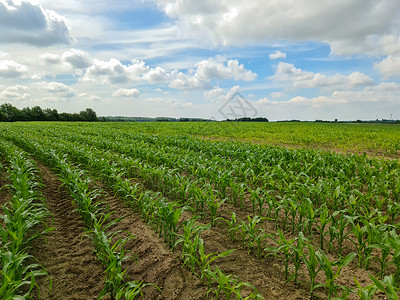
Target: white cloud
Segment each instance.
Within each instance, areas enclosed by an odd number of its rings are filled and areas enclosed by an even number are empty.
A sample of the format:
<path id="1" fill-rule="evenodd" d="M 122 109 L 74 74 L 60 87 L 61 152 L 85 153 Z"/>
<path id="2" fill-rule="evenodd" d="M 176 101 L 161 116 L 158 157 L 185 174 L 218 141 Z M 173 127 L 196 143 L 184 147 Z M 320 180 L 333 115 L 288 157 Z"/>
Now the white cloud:
<path id="1" fill-rule="evenodd" d="M 207 99 L 211 100 L 211 103 L 217 103 L 226 102 L 233 98 L 236 94 L 240 93 L 241 89 L 240 86 L 236 85 L 232 87 L 231 87 L 227 93 L 224 89 L 223 89 L 219 87 L 216 87 L 209 91 L 205 92 L 204 91 L 204 95 Z"/>
<path id="2" fill-rule="evenodd" d="M 374 82 L 372 78 L 360 72 L 354 72 L 348 75 L 336 74 L 332 76 L 327 76 L 323 74 L 307 71 L 297 68 L 292 64 L 283 62 L 279 63 L 275 74 L 270 78 L 279 82 L 289 82 L 293 88 L 331 88 L 350 89 L 355 87 L 372 85 Z"/>
<path id="3" fill-rule="evenodd" d="M 138 80 L 140 76 L 145 74 L 149 72 L 149 67 L 142 61 L 138 60 L 134 60 L 129 64 L 123 64 L 118 60 L 114 58 L 109 59 L 111 60 L 105 61 L 95 59 L 93 65 L 88 68 L 86 73 L 83 79 L 85 80 L 105 83 L 109 83 L 116 84 L 128 82 L 130 80 Z"/>
<path id="4" fill-rule="evenodd" d="M 47 65 L 56 65 L 61 63 L 61 59 L 60 55 L 56 54 L 47 53 L 45 54 L 40 55 L 40 59 L 43 60 L 44 64 Z"/>
<path id="5" fill-rule="evenodd" d="M 62 83 L 58 82 L 41 82 L 39 85 L 40 89 L 41 89 L 47 92 L 56 96 L 56 97 L 60 97 L 67 98 L 75 96 L 75 91 L 70 87 Z"/>
<path id="6" fill-rule="evenodd" d="M 286 53 L 280 51 L 276 51 L 273 53 L 269 54 L 269 59 L 273 60 L 276 59 L 282 58 L 286 58 Z"/>
<path id="7" fill-rule="evenodd" d="M 214 79 L 218 80 L 223 79 L 233 78 L 234 80 L 253 81 L 258 75 L 249 70 L 245 70 L 243 64 L 240 66 L 238 60 L 230 60 L 226 61 L 226 65 L 224 64 L 225 60 L 223 57 L 219 57 L 215 58 L 210 58 L 206 60 L 201 61 L 194 66 L 197 67 L 196 71 L 196 75 L 200 80 L 207 81 Z"/>
<path id="8" fill-rule="evenodd" d="M 153 69 L 150 69 L 147 73 L 143 75 L 143 79 L 144 79 L 150 82 L 150 83 L 154 83 L 165 82 L 169 80 L 170 76 L 164 69 L 160 67 L 157 67 Z"/>
<path id="9" fill-rule="evenodd" d="M 288 0 L 273 1 L 255 0 L 251 1 L 241 0 L 221 0 L 217 2 L 210 0 L 199 1 L 195 0 L 178 1 L 166 0 L 152 0 L 171 18 L 177 19 L 178 24 L 189 31 L 199 34 L 205 31 L 214 42 L 221 44 L 232 44 L 236 45 L 253 44 L 261 41 L 276 40 L 286 40 L 303 41 L 316 40 L 324 42 L 336 42 L 335 51 L 341 52 L 340 46 L 346 47 L 350 44 L 355 45 L 362 43 L 378 35 L 389 34 L 397 24 L 400 8 L 400 2 L 396 0 L 348 0 L 330 1 L 300 0 L 296 1 Z"/>
<path id="10" fill-rule="evenodd" d="M 64 52 L 62 56 L 61 55 L 61 60 L 65 62 L 70 64 L 73 68 L 83 69 L 89 67 L 90 63 L 90 59 L 88 54 L 86 52 L 79 50 L 75 49 L 71 49 L 71 50 Z"/>
<path id="11" fill-rule="evenodd" d="M 7 78 L 24 77 L 27 75 L 28 69 L 25 65 L 22 65 L 12 60 L 0 60 L 0 77 Z"/>
<path id="12" fill-rule="evenodd" d="M 211 90 L 204 92 L 204 96 L 208 99 L 210 99 L 212 103 L 221 101 L 225 100 L 225 97 L 226 93 L 223 89 L 219 87 L 216 87 Z"/>
<path id="13" fill-rule="evenodd" d="M 272 98 L 280 98 L 288 96 L 284 93 L 282 92 L 272 92 L 268 95 Z"/>
<path id="14" fill-rule="evenodd" d="M 207 89 L 211 87 L 211 85 L 209 81 L 203 81 L 201 80 L 196 76 L 185 74 L 181 72 L 173 72 L 172 74 L 174 79 L 170 82 L 169 87 L 182 90 Z"/>
<path id="15" fill-rule="evenodd" d="M 140 94 L 139 90 L 132 88 L 134 89 L 130 89 L 123 88 L 119 89 L 111 95 L 114 97 L 138 97 Z"/>
<path id="16" fill-rule="evenodd" d="M 29 89 L 29 87 L 20 85 L 16 85 L 14 86 L 10 86 L 0 93 L 0 99 L 2 99 L 8 101 L 14 101 L 25 100 L 30 98 Z"/>
<path id="17" fill-rule="evenodd" d="M 400 84 L 393 82 L 384 82 L 377 85 L 370 86 L 358 91 L 335 91 L 327 95 L 312 97 L 311 98 L 300 96 L 293 97 L 285 100 L 271 100 L 267 98 L 261 98 L 255 104 L 259 112 L 263 114 L 272 120 L 295 119 L 306 120 L 325 119 L 332 120 L 336 118 L 343 120 L 367 119 L 384 118 L 390 117 L 390 114 L 397 111 L 397 108 L 400 104 Z M 393 117 L 400 118 L 400 115 Z"/>
<path id="18" fill-rule="evenodd" d="M 24 43 L 39 46 L 46 46 L 59 43 L 66 44 L 70 43 L 71 39 L 69 29 L 64 18 L 51 10 L 43 9 L 40 4 L 34 4 L 33 2 L 25 0 L 20 1 L 12 0 L 0 0 L 0 29 L 1 33 L 0 38 L 0 43 Z"/>
<path id="19" fill-rule="evenodd" d="M 172 72 L 170 77 L 174 78 L 171 82 L 169 86 L 178 89 L 210 89 L 212 80 L 234 79 L 236 81 L 240 80 L 247 81 L 253 81 L 258 75 L 247 69 L 245 69 L 243 64 L 239 64 L 238 60 L 226 60 L 225 58 L 218 56 L 219 57 L 206 59 L 195 64 L 194 69 L 189 70 L 188 74 L 184 74 L 181 72 Z"/>
<path id="20" fill-rule="evenodd" d="M 394 56 L 390 55 L 378 63 L 377 63 L 373 66 L 380 71 L 379 72 L 385 77 L 398 76 L 400 76 L 400 56 Z"/>
<path id="21" fill-rule="evenodd" d="M 96 102 L 102 101 L 101 100 L 102 98 L 98 96 L 94 95 L 91 95 L 90 98 L 91 101 Z"/>

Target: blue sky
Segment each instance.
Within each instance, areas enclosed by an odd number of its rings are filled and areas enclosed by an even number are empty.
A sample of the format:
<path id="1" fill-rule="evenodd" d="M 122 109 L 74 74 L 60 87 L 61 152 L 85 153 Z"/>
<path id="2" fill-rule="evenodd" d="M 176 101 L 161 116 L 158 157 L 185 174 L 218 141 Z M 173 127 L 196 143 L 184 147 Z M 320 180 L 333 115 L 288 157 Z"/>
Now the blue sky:
<path id="1" fill-rule="evenodd" d="M 0 103 L 10 103 L 18 107 L 39 105 L 73 113 L 90 106 L 100 115 L 194 117 L 224 119 L 221 107 L 229 107 L 234 110 L 237 99 L 255 110 L 251 116 L 266 117 L 272 120 L 298 119 L 303 120 L 344 120 L 386 118 L 400 119 L 400 0 L 286 0 L 276 1 L 254 0 L 202 0 L 133 0 L 129 1 L 93 0 L 80 1 L 76 0 L 0 0 Z M 238 117 L 244 112 L 236 111 Z"/>

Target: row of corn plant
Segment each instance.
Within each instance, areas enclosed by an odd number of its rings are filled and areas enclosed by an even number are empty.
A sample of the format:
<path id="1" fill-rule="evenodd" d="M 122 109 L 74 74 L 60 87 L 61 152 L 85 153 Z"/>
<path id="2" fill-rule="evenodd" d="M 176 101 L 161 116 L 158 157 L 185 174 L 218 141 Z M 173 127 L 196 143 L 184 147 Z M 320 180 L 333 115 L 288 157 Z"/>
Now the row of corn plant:
<path id="1" fill-rule="evenodd" d="M 296 199 L 286 197 L 278 207 L 283 211 L 287 212 L 287 217 L 283 219 L 291 223 L 292 232 L 295 227 L 299 231 L 308 228 L 308 232 L 312 234 L 314 227 L 319 226 L 319 222 L 314 222 L 312 216 L 322 217 L 325 215 L 332 215 L 332 208 L 344 208 L 344 205 L 348 205 L 350 209 L 334 210 L 335 220 L 331 217 L 327 218 L 328 222 L 336 226 L 330 226 L 325 224 L 325 228 L 321 231 L 322 243 L 324 243 L 324 236 L 329 235 L 329 243 L 327 244 L 328 250 L 332 250 L 334 240 L 338 245 L 339 250 L 343 242 L 348 236 L 349 232 L 344 229 L 352 227 L 350 218 L 353 218 L 355 213 L 358 214 L 362 209 L 355 210 L 354 207 L 367 207 L 364 216 L 370 215 L 373 210 L 371 211 L 370 201 L 365 202 L 360 202 L 354 197 L 348 201 L 342 191 L 346 192 L 350 189 L 345 189 L 334 182 L 335 189 L 329 195 L 325 195 L 322 199 L 332 199 L 329 210 L 328 208 L 320 213 L 313 208 L 310 204 L 307 209 L 301 210 L 305 207 L 299 200 L 304 194 L 297 195 Z M 264 204 L 273 205 L 274 199 L 267 199 L 262 206 L 258 204 L 264 199 L 257 199 L 259 195 L 254 194 L 253 211 L 257 205 L 262 208 Z M 289 178 L 285 180 L 283 185 L 277 187 L 279 191 L 290 190 L 296 191 L 300 189 L 293 190 L 294 185 L 285 183 L 294 179 Z M 310 185 L 310 190 L 315 191 L 315 196 L 311 195 L 312 202 L 321 201 L 321 191 Z M 305 220 L 304 224 L 296 222 L 304 216 L 305 212 L 309 215 Z M 303 216 L 300 212 L 298 216 L 293 213 L 298 210 L 295 208 L 300 208 L 299 212 L 303 211 Z M 373 245 L 371 241 L 366 248 L 368 252 L 373 248 L 369 245 Z M 379 204 L 382 203 L 374 199 L 375 203 Z M 376 173 L 369 172 L 368 174 L 376 175 Z M 186 181 L 185 188 L 186 190 L 188 185 Z M 275 211 L 269 208 L 268 212 Z M 166 184 L 160 184 L 165 188 Z M 324 229 L 329 227 L 329 231 Z M 330 185 L 325 185 L 324 190 L 325 188 Z M 211 202 L 210 208 L 213 207 Z M 385 206 L 384 202 L 381 207 Z M 161 175 L 157 175 L 159 179 Z M 300 190 L 304 190 L 303 186 Z M 260 209 L 260 211 L 268 211 Z M 339 222 L 335 222 L 337 218 Z M 157 181 L 153 179 L 148 179 L 150 180 Z"/>
<path id="2" fill-rule="evenodd" d="M 106 182 L 112 183 L 111 187 L 121 195 L 136 202 L 136 206 L 141 214 L 147 221 L 165 240 L 170 246 L 173 249 L 182 243 L 182 252 L 181 257 L 185 265 L 187 265 L 192 272 L 200 277 L 202 281 L 207 283 L 211 291 L 218 295 L 222 291 L 227 297 L 240 295 L 243 288 L 250 288 L 252 291 L 248 297 L 260 299 L 261 297 L 256 290 L 251 284 L 240 281 L 240 279 L 232 275 L 226 275 L 216 266 L 211 265 L 216 259 L 225 257 L 235 250 L 228 250 L 222 253 L 214 253 L 206 254 L 203 240 L 198 234 L 209 227 L 194 224 L 194 219 L 189 219 L 179 223 L 180 216 L 185 208 L 174 202 L 167 202 L 156 194 L 154 198 L 147 193 L 141 193 L 137 185 L 132 185 L 129 179 L 123 179 L 118 169 L 110 167 L 108 162 L 103 159 L 97 159 L 92 156 L 90 168 L 101 170 L 102 174 L 106 176 Z M 183 235 L 178 234 L 179 227 L 183 227 Z M 193 235 L 192 226 L 197 234 Z M 217 288 L 213 289 L 213 284 L 217 284 Z M 177 236 L 179 238 L 177 242 L 174 241 Z"/>
<path id="3" fill-rule="evenodd" d="M 65 157 L 62 157 L 55 152 L 43 147 L 39 144 L 25 143 L 33 153 L 46 162 L 57 171 L 60 179 L 69 191 L 77 206 L 77 210 L 80 214 L 86 227 L 86 235 L 92 238 L 95 248 L 96 256 L 104 264 L 106 277 L 104 288 L 99 294 L 99 298 L 109 295 L 113 299 L 134 299 L 143 294 L 142 290 L 145 286 L 154 284 L 145 283 L 134 280 L 129 282 L 126 277 L 126 271 L 121 263 L 130 258 L 135 258 L 131 255 L 127 255 L 128 251 L 124 249 L 125 243 L 134 236 L 128 234 L 124 239 L 120 237 L 120 231 L 114 232 L 107 230 L 113 225 L 121 219 L 111 220 L 112 212 L 108 212 L 105 208 L 105 204 L 98 200 L 100 195 L 100 191 L 96 189 L 91 188 L 91 181 L 90 177 L 86 176 L 85 172 L 73 166 L 67 162 Z"/>
<path id="4" fill-rule="evenodd" d="M 2 213 L 0 217 L 0 299 L 26 299 L 31 297 L 33 292 L 38 286 L 36 282 L 36 277 L 41 276 L 48 276 L 44 267 L 36 263 L 34 257 L 29 254 L 29 244 L 34 240 L 50 232 L 53 228 L 46 226 L 45 219 L 49 214 L 40 191 L 41 184 L 38 175 L 38 169 L 34 162 L 26 156 L 26 154 L 10 144 L 0 140 L 0 150 L 7 162 L 7 171 L 10 183 L 8 187 L 11 193 L 11 201 L 2 205 Z M 44 225 L 45 229 L 41 231 L 37 225 Z"/>
<path id="5" fill-rule="evenodd" d="M 340 227 L 337 231 L 335 226 L 331 226 L 330 229 L 330 244 L 329 242 L 330 247 L 331 247 L 333 239 L 337 236 L 340 243 L 339 244 L 339 249 L 341 244 L 342 245 L 344 238 L 343 239 L 344 235 L 343 226 Z M 340 220 L 346 220 L 345 218 L 341 218 Z M 332 218 L 332 222 L 336 219 Z M 291 201 L 291 206 L 293 206 L 292 203 Z M 334 234 L 337 232 L 339 234 Z M 293 222 L 294 225 L 294 220 L 292 220 Z M 345 224 L 343 223 L 341 222 L 341 224 Z M 335 229 L 336 231 L 332 230 Z M 294 217 L 291 218 L 294 219 Z"/>
<path id="6" fill-rule="evenodd" d="M 161 236 L 164 236 L 173 249 L 180 243 L 173 244 L 178 235 L 177 232 L 180 226 L 186 224 L 186 221 L 177 226 L 177 222 L 181 213 L 183 212 L 183 208 L 177 208 L 177 205 L 172 202 L 168 203 L 162 200 L 150 197 L 148 193 L 140 193 L 140 189 L 137 188 L 137 185 L 127 184 L 128 179 L 123 179 L 120 173 L 108 174 L 107 183 L 115 183 L 111 186 L 120 194 L 134 200 L 141 209 L 141 215 L 146 217 L 151 226 L 154 226 Z M 253 290 L 248 297 L 260 299 L 261 297 L 253 286 L 248 283 L 243 282 L 233 275 L 226 275 L 220 270 L 215 266 L 209 264 L 218 258 L 229 255 L 233 250 L 229 250 L 219 254 L 215 253 L 209 254 L 205 254 L 204 247 L 204 242 L 199 242 L 196 254 L 196 268 L 200 271 L 194 272 L 202 279 L 207 279 L 209 288 L 217 294 L 223 291 L 227 297 L 230 295 L 239 295 L 244 287 Z M 102 163 L 102 165 L 97 165 L 97 170 L 101 170 L 102 174 L 106 176 L 104 164 L 110 164 L 102 158 L 96 161 Z M 108 167 L 107 170 L 118 171 L 117 169 Z M 217 274 L 222 275 L 210 277 L 209 274 Z M 216 289 L 212 289 L 214 285 L 218 285 Z M 92 163 L 97 160 L 92 157 Z M 231 279 L 225 283 L 226 278 Z M 198 240 L 203 241 L 198 236 Z M 36 144 L 35 147 L 41 147 Z M 96 165 L 91 165 L 91 167 L 95 167 Z M 138 191 L 140 195 L 137 195 Z"/>

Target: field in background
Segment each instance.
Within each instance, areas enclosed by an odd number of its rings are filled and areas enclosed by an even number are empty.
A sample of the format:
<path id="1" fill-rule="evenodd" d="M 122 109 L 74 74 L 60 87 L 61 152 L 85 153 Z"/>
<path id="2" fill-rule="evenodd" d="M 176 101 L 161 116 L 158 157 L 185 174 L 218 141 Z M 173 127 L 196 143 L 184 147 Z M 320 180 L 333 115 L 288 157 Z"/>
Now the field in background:
<path id="1" fill-rule="evenodd" d="M 400 286 L 400 164 L 397 159 L 380 159 L 398 157 L 399 135 L 397 125 L 288 123 L 55 123 L 0 123 L 1 170 L 0 175 L 2 213 L 0 254 L 2 267 L 7 253 L 24 254 L 29 251 L 44 269 L 25 256 L 25 261 L 33 263 L 25 270 L 29 274 L 36 272 L 41 295 L 37 297 L 37 289 L 33 287 L 31 293 L 39 299 L 52 299 L 68 295 L 80 298 L 93 298 L 100 294 L 130 299 L 127 295 L 143 292 L 144 298 L 183 299 L 225 298 L 278 299 L 396 299 Z M 38 228 L 31 228 L 15 247 L 12 220 L 21 220 L 16 210 L 7 208 L 26 202 L 20 195 L 25 195 L 31 205 L 23 215 L 27 224 L 39 206 L 43 211 L 40 221 L 53 231 L 39 227 L 48 240 L 29 238 Z M 369 155 L 343 154 L 315 149 L 320 148 L 344 152 L 365 153 Z M 20 294 L 30 289 L 22 273 L 23 284 Z M 53 279 L 53 290 L 49 290 L 47 275 Z M 10 183 L 22 191 L 4 188 Z M 7 277 L 1 273 L 0 278 L 3 287 Z M 18 269 L 19 260 L 11 265 Z"/>
<path id="2" fill-rule="evenodd" d="M 166 123 L 158 122 L 141 123 L 119 123 L 115 125 L 106 124 L 114 127 L 132 129 L 145 133 L 156 134 L 182 135 L 183 134 L 213 139 L 245 141 L 293 147 L 308 147 L 363 154 L 365 152 L 369 155 L 376 156 L 395 157 L 400 154 L 400 125 L 343 123 L 291 122 L 277 122 L 261 123 L 251 122 L 247 123 L 241 122 L 195 122 L 181 123 L 167 122 Z"/>

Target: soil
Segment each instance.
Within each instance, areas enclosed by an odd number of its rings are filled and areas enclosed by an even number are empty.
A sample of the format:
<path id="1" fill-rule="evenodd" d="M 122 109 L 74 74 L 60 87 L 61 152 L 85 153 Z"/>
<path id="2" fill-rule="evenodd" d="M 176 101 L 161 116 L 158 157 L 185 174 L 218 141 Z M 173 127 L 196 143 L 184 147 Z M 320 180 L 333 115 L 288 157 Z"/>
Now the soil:
<path id="1" fill-rule="evenodd" d="M 41 292 L 35 295 L 33 299 L 96 299 L 103 287 L 105 279 L 103 267 L 95 257 L 90 238 L 82 237 L 84 233 L 84 225 L 74 207 L 70 196 L 52 171 L 44 165 L 39 164 L 40 172 L 44 184 L 43 195 L 46 200 L 47 206 L 52 215 L 47 221 L 48 226 L 55 227 L 53 231 L 46 235 L 46 241 L 39 239 L 34 241 L 30 252 L 47 271 L 52 281 L 52 290 L 49 289 L 49 279 L 45 277 L 36 278 Z M 111 229 L 114 231 L 119 230 L 130 233 L 135 237 L 127 242 L 124 248 L 137 256 L 137 262 L 133 259 L 126 261 L 124 266 L 127 270 L 127 277 L 131 280 L 136 280 L 154 284 L 161 288 L 162 292 L 151 286 L 144 287 L 145 299 L 204 299 L 207 289 L 200 282 L 198 278 L 194 276 L 185 268 L 181 266 L 179 258 L 173 253 L 168 248 L 158 236 L 144 224 L 139 215 L 132 212 L 132 208 L 126 207 L 119 198 L 106 196 L 101 199 L 108 204 L 111 211 L 115 211 L 114 218 L 125 217 Z"/>
<path id="2" fill-rule="evenodd" d="M 72 200 L 69 194 L 64 187 L 60 187 L 61 183 L 53 173 L 46 167 L 39 163 L 40 174 L 44 183 L 43 193 L 48 209 L 51 214 L 46 221 L 47 225 L 55 229 L 46 235 L 46 241 L 41 238 L 33 241 L 30 252 L 47 271 L 52 281 L 52 287 L 50 291 L 49 286 L 49 278 L 45 277 L 38 278 L 37 282 L 40 288 L 40 293 L 36 295 L 34 299 L 96 299 L 103 287 L 104 282 L 103 269 L 96 259 L 90 242 L 88 238 L 82 238 L 84 231 L 84 225 L 79 215 L 72 204 Z"/>
<path id="3" fill-rule="evenodd" d="M 158 235 L 145 224 L 137 213 L 134 213 L 132 208 L 124 204 L 122 199 L 116 197 L 108 196 L 103 199 L 109 206 L 110 211 L 114 212 L 114 218 L 125 217 L 113 227 L 112 231 L 119 230 L 130 233 L 135 237 L 126 243 L 124 249 L 131 251 L 131 254 L 137 255 L 137 261 L 131 260 L 127 261 L 124 266 L 126 270 L 129 280 L 145 281 L 143 283 L 152 283 L 158 286 L 162 290 L 161 294 L 156 288 L 150 286 L 143 289 L 145 299 L 203 299 L 208 289 L 201 284 L 200 280 L 189 272 L 185 267 L 182 267 L 178 254 L 172 253 L 170 249 Z"/>

